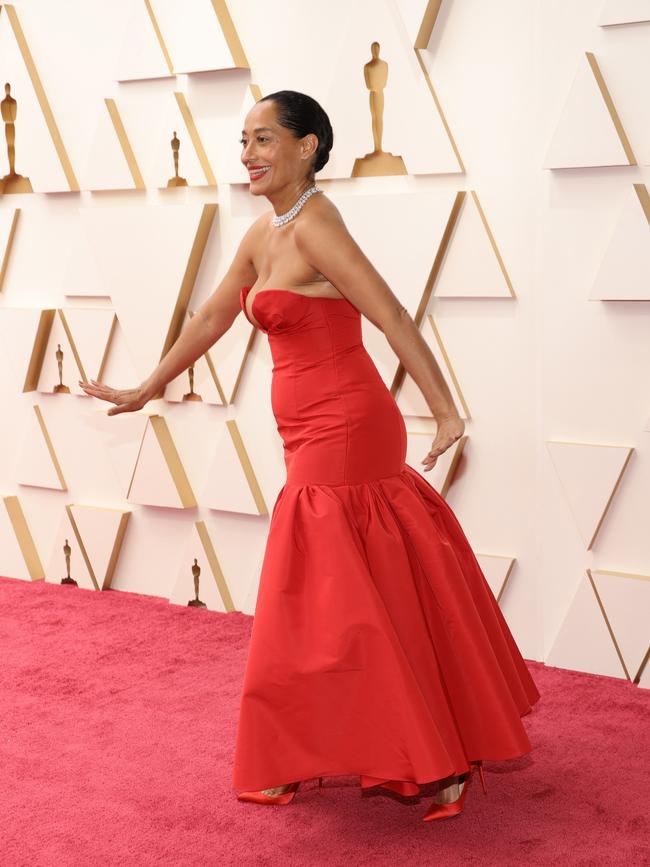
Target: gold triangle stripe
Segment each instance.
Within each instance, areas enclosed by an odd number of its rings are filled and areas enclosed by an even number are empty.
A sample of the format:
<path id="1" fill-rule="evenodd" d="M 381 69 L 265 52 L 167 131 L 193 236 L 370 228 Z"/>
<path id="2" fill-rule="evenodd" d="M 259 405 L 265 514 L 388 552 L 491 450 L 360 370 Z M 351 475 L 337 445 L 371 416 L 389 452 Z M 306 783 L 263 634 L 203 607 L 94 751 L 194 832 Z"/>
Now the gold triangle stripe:
<path id="1" fill-rule="evenodd" d="M 620 141 L 630 165 L 638 165 L 637 161 L 630 144 L 619 117 L 599 66 L 597 60 L 592 52 L 585 52 L 589 64 L 615 128 Z"/>
<path id="2" fill-rule="evenodd" d="M 590 569 L 587 569 L 586 572 L 600 609 L 612 641 L 626 677 L 629 681 L 631 679 L 614 633 L 610 623 L 605 609 L 592 576 Z"/>
<path id="3" fill-rule="evenodd" d="M 268 514 L 268 510 L 251 462 L 236 423 L 235 419 L 227 419 L 226 423 L 247 481 L 255 502 L 259 515 Z"/>
<path id="4" fill-rule="evenodd" d="M 211 570 L 213 576 L 226 611 L 229 612 L 235 611 L 235 607 L 224 575 L 219 563 L 218 559 L 204 521 L 197 521 L 195 525 Z"/>
<path id="5" fill-rule="evenodd" d="M 16 208 L 14 212 L 10 229 L 8 236 L 6 245 L 2 259 L 0 262 L 0 292 L 2 289 L 8 265 L 12 247 L 20 213 L 20 209 Z"/>
<path id="6" fill-rule="evenodd" d="M 208 185 L 217 185 L 217 181 L 210 164 L 205 150 L 185 96 L 182 92 L 175 92 L 174 95 L 185 124 L 188 131 Z"/>
<path id="7" fill-rule="evenodd" d="M 66 511 L 81 553 L 95 590 L 99 590 L 99 586 L 90 560 L 77 525 L 71 510 L 70 505 L 66 505 Z"/>
<path id="8" fill-rule="evenodd" d="M 146 8 L 148 13 L 156 36 L 169 72 L 173 76 L 174 74 L 173 65 L 162 34 L 160 29 L 153 9 L 150 0 L 144 0 Z"/>
<path id="9" fill-rule="evenodd" d="M 33 538 L 17 496 L 11 495 L 3 498 L 5 506 L 26 566 L 32 581 L 44 580 L 44 570 Z"/>
<path id="10" fill-rule="evenodd" d="M 197 502 L 179 455 L 164 417 L 157 415 L 152 415 L 149 419 L 170 472 L 173 481 L 184 508 L 197 507 Z"/>
<path id="11" fill-rule="evenodd" d="M 250 68 L 247 59 L 225 1 L 226 0 L 212 0 L 212 5 L 219 22 L 225 39 L 234 61 L 238 68 Z"/>
<path id="12" fill-rule="evenodd" d="M 40 427 L 48 449 L 49 453 L 60 483 L 62 487 L 67 490 L 67 486 L 61 468 L 48 432 L 39 406 L 35 404 L 33 407 Z"/>
<path id="13" fill-rule="evenodd" d="M 71 191 L 79 192 L 80 188 L 72 167 L 52 111 L 37 70 L 14 6 L 10 4 L 4 4 L 13 31 L 29 75 L 42 112 Z"/>
<path id="14" fill-rule="evenodd" d="M 105 103 L 121 148 L 131 174 L 135 188 L 141 190 L 145 190 L 145 183 L 137 162 L 136 158 L 114 99 L 106 98 Z"/>

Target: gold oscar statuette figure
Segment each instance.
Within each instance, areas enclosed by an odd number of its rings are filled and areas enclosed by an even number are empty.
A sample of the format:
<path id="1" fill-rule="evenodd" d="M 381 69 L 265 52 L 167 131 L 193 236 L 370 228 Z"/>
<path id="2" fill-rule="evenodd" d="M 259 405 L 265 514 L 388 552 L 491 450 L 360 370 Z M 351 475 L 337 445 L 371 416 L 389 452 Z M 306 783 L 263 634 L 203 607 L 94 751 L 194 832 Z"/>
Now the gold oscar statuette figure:
<path id="1" fill-rule="evenodd" d="M 64 554 L 66 563 L 66 570 L 67 574 L 65 578 L 61 580 L 61 584 L 78 586 L 77 581 L 70 577 L 70 570 L 71 548 L 69 544 L 68 539 L 65 539 L 65 543 L 63 547 Z"/>
<path id="2" fill-rule="evenodd" d="M 15 172 L 15 123 L 17 115 L 17 102 L 11 95 L 11 83 L 5 83 L 5 97 L 0 103 L 0 109 L 5 128 L 5 134 L 9 166 L 9 173 L 0 179 L 0 194 L 15 193 L 29 193 L 33 192 L 30 179 Z"/>
<path id="3" fill-rule="evenodd" d="M 402 175 L 408 174 L 402 157 L 383 151 L 381 146 L 383 133 L 384 88 L 386 87 L 388 75 L 388 64 L 379 57 L 380 44 L 376 41 L 371 44 L 372 59 L 364 65 L 364 77 L 366 86 L 369 91 L 369 100 L 373 134 L 374 150 L 363 157 L 355 159 L 351 177 L 367 176 Z"/>
<path id="4" fill-rule="evenodd" d="M 190 386 L 190 391 L 183 395 L 183 401 L 202 401 L 202 396 L 194 391 L 194 362 L 188 369 L 188 374 Z"/>
<path id="5" fill-rule="evenodd" d="M 178 170 L 179 168 L 179 159 L 180 141 L 177 136 L 176 131 L 174 131 L 172 140 L 171 141 L 171 146 L 173 153 L 174 166 L 175 170 L 175 175 L 167 182 L 167 187 L 175 187 L 188 186 L 187 181 L 185 178 L 179 176 Z"/>
<path id="6" fill-rule="evenodd" d="M 195 593 L 195 598 L 191 600 L 187 603 L 189 607 L 207 608 L 207 605 L 199 599 L 199 578 L 201 569 L 195 557 L 191 568 L 193 577 Z"/>
<path id="7" fill-rule="evenodd" d="M 64 354 L 61 348 L 60 344 L 57 344 L 56 356 L 57 360 L 59 375 L 59 384 L 56 385 L 53 390 L 53 393 L 70 393 L 70 388 L 63 384 L 62 377 L 63 356 Z"/>

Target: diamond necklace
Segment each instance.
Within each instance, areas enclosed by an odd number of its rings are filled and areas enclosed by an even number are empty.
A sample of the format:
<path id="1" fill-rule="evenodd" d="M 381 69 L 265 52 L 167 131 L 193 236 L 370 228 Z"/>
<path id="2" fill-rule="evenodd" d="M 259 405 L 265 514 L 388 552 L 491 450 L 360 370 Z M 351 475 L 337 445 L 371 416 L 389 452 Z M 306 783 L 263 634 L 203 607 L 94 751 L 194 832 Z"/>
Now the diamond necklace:
<path id="1" fill-rule="evenodd" d="M 313 185 L 305 191 L 289 211 L 281 215 L 275 215 L 271 221 L 273 226 L 278 227 L 284 225 L 296 216 L 310 196 L 318 192 L 322 192 L 322 189 L 317 187 L 316 185 Z"/>

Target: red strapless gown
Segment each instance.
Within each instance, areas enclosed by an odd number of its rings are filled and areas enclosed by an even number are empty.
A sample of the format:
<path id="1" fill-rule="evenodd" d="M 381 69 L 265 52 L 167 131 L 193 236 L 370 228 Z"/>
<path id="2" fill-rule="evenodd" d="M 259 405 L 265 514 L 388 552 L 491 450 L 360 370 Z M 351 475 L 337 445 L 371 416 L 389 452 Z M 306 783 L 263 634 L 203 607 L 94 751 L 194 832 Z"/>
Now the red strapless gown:
<path id="1" fill-rule="evenodd" d="M 237 790 L 257 790 L 322 776 L 359 775 L 361 787 L 384 783 L 404 794 L 419 794 L 421 784 L 468 771 L 470 761 L 510 759 L 533 749 L 521 720 L 540 695 L 459 523 L 445 499 L 405 460 L 406 433 L 402 415 L 362 342 L 360 312 L 346 299 L 304 297 L 291 290 L 271 288 L 255 293 L 251 313 L 268 336 L 273 360 L 272 407 L 284 445 L 287 478 L 274 503 L 262 568 L 237 727 L 233 783 Z M 241 288 L 240 304 L 244 308 L 248 286 Z"/>

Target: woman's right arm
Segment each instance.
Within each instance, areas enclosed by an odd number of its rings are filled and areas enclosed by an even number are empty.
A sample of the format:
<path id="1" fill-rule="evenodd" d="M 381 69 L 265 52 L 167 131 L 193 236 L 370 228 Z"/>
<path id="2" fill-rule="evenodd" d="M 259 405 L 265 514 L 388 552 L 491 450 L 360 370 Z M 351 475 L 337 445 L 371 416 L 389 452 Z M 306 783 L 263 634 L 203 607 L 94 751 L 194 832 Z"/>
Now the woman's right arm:
<path id="1" fill-rule="evenodd" d="M 78 383 L 87 394 L 117 404 L 107 412 L 109 416 L 142 408 L 150 400 L 161 395 L 165 385 L 186 370 L 214 344 L 231 326 L 240 309 L 240 291 L 243 285 L 253 285 L 257 278 L 254 262 L 255 239 L 261 217 L 254 222 L 243 237 L 233 260 L 226 274 L 215 291 L 199 308 L 155 369 L 138 387 L 130 389 L 115 389 L 92 380 L 88 383 Z"/>

